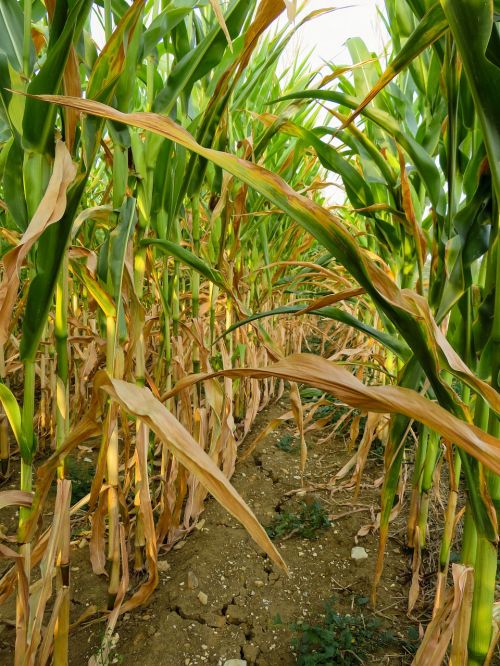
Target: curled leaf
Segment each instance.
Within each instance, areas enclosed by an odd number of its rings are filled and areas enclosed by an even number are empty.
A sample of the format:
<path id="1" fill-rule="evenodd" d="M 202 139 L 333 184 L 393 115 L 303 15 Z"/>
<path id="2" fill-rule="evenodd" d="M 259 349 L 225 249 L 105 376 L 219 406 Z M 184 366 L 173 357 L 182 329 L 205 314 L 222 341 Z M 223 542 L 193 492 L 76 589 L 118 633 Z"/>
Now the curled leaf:
<path id="1" fill-rule="evenodd" d="M 8 338 L 8 332 L 11 315 L 17 296 L 17 292 L 19 284 L 19 271 L 29 251 L 47 228 L 61 219 L 66 209 L 67 197 L 67 189 L 76 176 L 77 170 L 65 145 L 62 141 L 57 141 L 53 169 L 46 191 L 33 217 L 17 246 L 4 255 L 3 259 L 4 273 L 2 282 L 0 286 L 0 344 L 5 343 Z"/>

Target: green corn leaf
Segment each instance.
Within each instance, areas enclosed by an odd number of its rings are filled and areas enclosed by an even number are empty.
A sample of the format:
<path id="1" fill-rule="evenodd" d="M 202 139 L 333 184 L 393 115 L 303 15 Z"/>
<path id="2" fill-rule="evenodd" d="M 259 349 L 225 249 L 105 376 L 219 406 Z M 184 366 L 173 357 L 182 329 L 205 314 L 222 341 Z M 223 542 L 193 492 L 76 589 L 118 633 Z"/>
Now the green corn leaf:
<path id="1" fill-rule="evenodd" d="M 120 339 L 123 341 L 126 335 L 126 329 L 124 320 L 124 316 L 122 294 L 122 286 L 127 246 L 137 222 L 136 201 L 133 197 L 127 197 L 124 201 L 119 214 L 117 224 L 109 236 L 108 266 L 109 274 L 113 290 L 113 297 L 118 309 L 118 324 L 116 328 L 116 335 L 120 335 Z"/>
<path id="2" fill-rule="evenodd" d="M 65 20 L 61 32 L 57 34 L 56 26 L 52 28 L 45 62 L 28 87 L 28 93 L 32 95 L 57 92 L 61 83 L 70 47 L 79 36 L 92 4 L 91 0 L 77 0 L 73 5 Z M 28 148 L 37 152 L 53 154 L 55 109 L 49 111 L 41 105 L 37 99 L 30 97 L 26 102 L 23 124 L 23 144 Z"/>
<path id="3" fill-rule="evenodd" d="M 500 69 L 488 56 L 487 52 L 492 33 L 496 28 L 493 23 L 493 2 L 489 0 L 440 0 L 460 53 L 481 125 L 492 172 L 494 176 L 494 185 L 498 201 L 500 198 L 500 120 L 498 112 L 500 101 Z"/>
<path id="4" fill-rule="evenodd" d="M 3 178 L 3 185 L 5 202 L 7 206 L 10 218 L 19 231 L 23 232 L 26 228 L 28 224 L 28 214 L 24 192 L 23 171 L 23 158 L 24 154 L 19 137 L 15 136 L 10 141 L 10 147 L 3 148 L 8 152 L 5 164 Z"/>
<path id="5" fill-rule="evenodd" d="M 187 51 L 185 56 L 175 65 L 169 76 L 165 86 L 156 97 L 153 107 L 154 111 L 168 114 L 174 109 L 180 94 L 188 94 L 196 81 L 206 74 L 219 63 L 224 52 L 228 46 L 226 38 L 221 26 L 217 23 L 195 48 Z M 225 21 L 231 37 L 237 36 L 245 20 L 253 9 L 255 2 L 251 0 L 237 0 L 229 6 L 225 16 Z"/>
<path id="6" fill-rule="evenodd" d="M 411 355 L 411 351 L 406 344 L 395 337 L 383 331 L 378 330 L 358 319 L 350 313 L 338 308 L 328 306 L 315 310 L 311 310 L 308 314 L 314 315 L 337 321 L 347 325 L 367 335 L 377 341 L 397 355 L 402 361 L 407 361 Z M 224 331 L 223 335 L 227 335 L 238 328 L 245 325 L 263 318 L 274 316 L 295 314 L 300 312 L 304 309 L 304 305 L 296 305 L 292 306 L 283 306 L 267 311 L 257 313 L 237 322 Z"/>
<path id="7" fill-rule="evenodd" d="M 1 37 L 0 46 L 0 51 L 6 55 L 11 66 L 18 71 L 21 72 L 23 68 L 23 58 L 22 54 L 23 48 L 23 12 L 20 3 L 15 0 L 3 0 L 0 3 L 0 33 Z M 30 54 L 30 61 L 33 62 L 34 58 L 34 49 L 31 45 Z"/>
<path id="8" fill-rule="evenodd" d="M 164 239 L 144 239 L 140 244 L 144 246 L 154 246 L 175 257 L 181 262 L 195 270 L 214 284 L 218 286 L 225 291 L 231 293 L 231 289 L 227 284 L 222 274 L 217 270 L 211 267 L 204 261 L 189 250 L 178 244 Z"/>
<path id="9" fill-rule="evenodd" d="M 425 184 L 431 201 L 437 212 L 443 212 L 445 203 L 444 194 L 441 184 L 441 179 L 439 171 L 433 159 L 414 137 L 401 131 L 400 125 L 397 120 L 387 113 L 378 109 L 367 108 L 363 109 L 362 114 L 394 138 L 406 151 L 411 158 Z M 356 109 L 359 103 L 355 98 L 339 91 L 319 90 L 306 90 L 288 94 L 274 101 L 297 99 L 317 99 L 334 102 L 352 109 Z"/>
<path id="10" fill-rule="evenodd" d="M 357 208 L 363 208 L 371 206 L 375 203 L 372 192 L 366 180 L 357 168 L 354 167 L 350 160 L 343 157 L 337 149 L 321 140 L 315 133 L 296 124 L 291 121 L 285 121 L 280 126 L 280 131 L 287 134 L 300 138 L 307 144 L 313 147 L 322 165 L 331 171 L 340 175 L 349 198 L 353 206 Z"/>
<path id="11" fill-rule="evenodd" d="M 56 225 L 51 225 L 44 233 L 39 242 L 36 260 L 36 274 L 30 283 L 23 322 L 23 332 L 20 345 L 20 356 L 22 360 L 30 359 L 34 360 L 40 339 L 45 328 L 52 301 L 61 263 L 71 231 L 74 220 L 86 182 L 85 175 L 79 175 L 68 191 L 68 200 L 65 214 Z"/>
<path id="12" fill-rule="evenodd" d="M 375 86 L 368 92 L 363 100 L 345 122 L 344 126 L 350 124 L 377 95 L 385 87 L 402 71 L 409 66 L 418 55 L 443 35 L 448 30 L 448 23 L 440 5 L 437 1 L 427 12 L 405 43 L 397 55 L 391 62 Z"/>
<path id="13" fill-rule="evenodd" d="M 186 2 L 181 6 L 169 5 L 152 21 L 150 25 L 144 33 L 142 44 L 142 58 L 146 57 L 152 53 L 160 41 L 166 39 L 169 34 L 187 16 L 192 12 L 197 3 L 196 0 L 191 0 L 190 2 Z"/>
<path id="14" fill-rule="evenodd" d="M 43 235 L 37 251 L 36 274 L 30 285 L 23 324 L 23 334 L 20 346 L 21 359 L 34 359 L 40 338 L 43 332 L 52 301 L 60 265 L 69 240 L 73 224 L 99 144 L 104 122 L 100 119 L 88 118 L 83 123 L 85 162 L 88 170 L 79 175 L 68 193 L 68 202 L 65 214 L 56 227 L 52 225 Z M 124 38 L 134 27 L 142 10 L 142 0 L 137 1 L 127 9 L 121 22 L 117 27 L 95 64 L 93 72 L 94 77 L 93 92 L 101 94 L 107 99 L 111 99 L 119 80 L 120 72 L 125 58 Z M 45 118 L 48 113 L 44 111 Z"/>
<path id="15" fill-rule="evenodd" d="M 2 405 L 21 453 L 23 460 L 27 460 L 30 455 L 30 450 L 25 445 L 22 429 L 22 425 L 21 412 L 19 406 L 15 397 L 8 387 L 4 384 L 0 382 L 0 401 Z"/>
<path id="16" fill-rule="evenodd" d="M 105 45 L 95 63 L 91 73 L 87 87 L 87 97 L 107 103 L 111 102 L 116 91 L 118 92 L 119 102 L 127 110 L 131 95 L 124 87 L 123 74 L 128 79 L 134 75 L 134 57 L 128 57 L 129 48 L 133 49 L 131 54 L 137 56 L 139 40 L 136 34 L 141 29 L 140 18 L 144 5 L 143 0 L 135 0 L 124 14 L 109 40 Z M 82 130 L 86 161 L 86 165 L 92 165 L 101 138 L 104 122 L 93 117 L 84 119 Z"/>

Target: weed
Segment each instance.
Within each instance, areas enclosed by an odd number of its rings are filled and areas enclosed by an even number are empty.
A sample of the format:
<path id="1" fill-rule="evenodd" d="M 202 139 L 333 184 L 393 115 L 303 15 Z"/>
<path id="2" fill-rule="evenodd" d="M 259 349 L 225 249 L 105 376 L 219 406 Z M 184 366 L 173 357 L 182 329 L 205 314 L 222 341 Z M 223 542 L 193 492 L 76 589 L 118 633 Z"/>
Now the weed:
<path id="1" fill-rule="evenodd" d="M 287 453 L 292 453 L 296 452 L 299 448 L 293 436 L 287 433 L 282 437 L 280 439 L 276 444 L 277 448 Z"/>
<path id="2" fill-rule="evenodd" d="M 417 643 L 413 639 L 409 633 L 407 640 L 403 640 L 384 630 L 377 618 L 341 614 L 333 609 L 333 601 L 325 606 L 325 618 L 321 624 L 295 624 L 290 627 L 297 635 L 293 640 L 292 645 L 297 653 L 297 666 L 307 666 L 334 665 L 353 666 L 367 663 L 368 655 L 381 648 L 403 647 L 409 652 L 414 652 Z"/>
<path id="3" fill-rule="evenodd" d="M 288 537 L 295 535 L 308 539 L 316 539 L 318 531 L 327 528 L 331 525 L 327 512 L 321 503 L 316 499 L 310 502 L 302 502 L 301 507 L 298 513 L 293 513 L 286 511 L 280 513 L 266 529 L 269 536 L 273 539 Z"/>

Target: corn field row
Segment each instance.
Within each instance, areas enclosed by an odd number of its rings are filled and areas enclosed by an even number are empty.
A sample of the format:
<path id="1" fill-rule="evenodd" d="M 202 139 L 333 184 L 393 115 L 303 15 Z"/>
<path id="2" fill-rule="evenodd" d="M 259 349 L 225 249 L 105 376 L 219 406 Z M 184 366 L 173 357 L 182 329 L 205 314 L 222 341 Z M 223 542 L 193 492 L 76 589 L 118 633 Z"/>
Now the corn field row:
<path id="1" fill-rule="evenodd" d="M 291 39 L 306 21 L 321 21 L 326 9 L 312 12 L 281 0 L 100 0 L 0 0 L 0 382 L 0 509 L 19 509 L 17 532 L 0 533 L 0 601 L 16 598 L 15 665 L 69 663 L 72 520 L 84 516 L 89 528 L 89 553 L 94 575 L 107 577 L 108 607 L 87 611 L 77 624 L 99 610 L 108 612 L 101 654 L 92 663 L 107 663 L 110 641 L 120 615 L 146 603 L 158 584 L 158 555 L 194 529 L 209 493 L 235 516 L 274 562 L 286 570 L 286 561 L 229 480 L 258 411 L 287 392 L 301 438 L 301 467 L 308 465 L 303 423 L 321 404 L 302 404 L 298 387 L 306 384 L 371 417 L 372 433 L 356 451 L 354 477 L 357 488 L 382 414 L 391 414 L 384 436 L 384 475 L 377 526 L 379 539 L 371 601 L 375 606 L 387 542 L 405 467 L 412 462 L 406 541 L 414 556 L 409 612 L 418 599 L 420 567 L 426 546 L 430 498 L 443 466 L 448 484 L 433 614 L 415 658 L 414 664 L 493 665 L 500 628 L 497 569 L 500 492 L 500 263 L 499 230 L 500 174 L 500 3 L 494 0 L 387 0 L 381 15 L 390 38 L 385 55 L 377 57 L 354 34 L 347 43 L 352 63 L 326 63 L 321 72 L 313 71 L 307 54 L 284 58 Z M 96 465 L 89 494 L 72 501 L 71 460 L 86 450 Z M 457 526 L 462 533 L 460 563 L 449 563 Z M 131 585 L 131 571 L 144 573 L 139 584 Z"/>

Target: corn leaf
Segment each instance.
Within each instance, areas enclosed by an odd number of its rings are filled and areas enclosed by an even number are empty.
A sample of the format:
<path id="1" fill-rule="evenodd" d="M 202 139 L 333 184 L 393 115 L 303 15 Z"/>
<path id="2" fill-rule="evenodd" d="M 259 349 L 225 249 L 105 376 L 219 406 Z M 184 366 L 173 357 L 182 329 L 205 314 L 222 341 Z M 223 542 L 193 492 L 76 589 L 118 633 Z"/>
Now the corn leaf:
<path id="1" fill-rule="evenodd" d="M 140 387 L 124 381 L 110 378 L 103 372 L 96 379 L 96 387 L 102 389 L 122 406 L 127 411 L 144 421 L 168 447 L 184 467 L 193 473 L 196 477 L 225 509 L 240 521 L 254 540 L 278 566 L 286 570 L 286 564 L 255 516 L 218 467 L 174 416 L 156 399 L 148 388 Z"/>
<path id="2" fill-rule="evenodd" d="M 482 430 L 476 426 L 459 419 L 435 403 L 413 390 L 396 386 L 367 386 L 345 369 L 316 355 L 308 354 L 295 354 L 270 366 L 263 368 L 239 368 L 210 373 L 203 373 L 187 377 L 178 381 L 174 389 L 164 397 L 168 399 L 183 389 L 198 382 L 221 376 L 234 378 L 245 377 L 265 378 L 275 377 L 299 383 L 306 383 L 334 395 L 343 402 L 362 411 L 371 412 L 400 414 L 419 421 L 442 435 L 445 440 L 454 443 L 496 473 L 500 473 L 500 440 Z"/>

